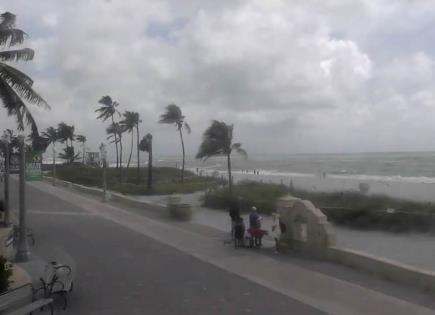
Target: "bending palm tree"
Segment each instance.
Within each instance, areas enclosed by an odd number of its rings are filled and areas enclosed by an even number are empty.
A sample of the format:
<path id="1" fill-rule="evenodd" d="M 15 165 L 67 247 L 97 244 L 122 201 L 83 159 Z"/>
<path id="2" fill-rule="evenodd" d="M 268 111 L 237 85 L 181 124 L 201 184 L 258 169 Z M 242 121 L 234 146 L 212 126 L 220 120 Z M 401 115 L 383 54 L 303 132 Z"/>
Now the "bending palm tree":
<path id="1" fill-rule="evenodd" d="M 22 72 L 3 62 L 20 60 L 27 61 L 32 60 L 34 56 L 34 52 L 32 49 L 24 48 L 23 49 L 7 50 L 0 51 L 0 98 L 9 116 L 15 116 L 19 130 L 24 130 L 24 121 L 30 126 L 33 134 L 38 134 L 37 125 L 31 113 L 24 102 L 23 99 L 29 102 L 49 109 L 47 102 L 32 89 L 33 80 Z M 10 47 L 18 45 L 22 43 L 26 34 L 24 31 L 15 28 L 16 15 L 6 12 L 0 15 L 0 45 Z"/>
<path id="2" fill-rule="evenodd" d="M 131 160 L 133 149 L 134 133 L 134 129 L 138 126 L 139 122 L 139 115 L 137 112 L 125 111 L 123 114 L 124 118 L 120 123 L 124 131 L 131 133 L 131 145 L 130 152 L 127 165 L 127 169 L 129 168 Z M 138 133 L 138 128 L 137 131 Z"/>
<path id="3" fill-rule="evenodd" d="M 111 140 L 112 144 L 114 142 L 118 142 L 119 144 L 120 149 L 119 164 L 119 171 L 120 181 L 122 184 L 122 157 L 123 153 L 122 138 L 122 134 L 124 131 L 123 127 L 118 123 L 113 123 L 106 129 L 106 133 L 108 134 L 107 140 Z"/>
<path id="4" fill-rule="evenodd" d="M 56 154 L 55 143 L 59 140 L 58 135 L 57 129 L 53 127 L 49 127 L 42 133 L 43 137 L 47 138 L 49 142 L 52 146 L 52 153 L 53 163 L 52 167 L 53 177 L 52 175 L 53 181 L 53 186 L 55 185 L 56 171 L 56 162 L 55 158 Z"/>
<path id="5" fill-rule="evenodd" d="M 62 122 L 58 124 L 58 130 L 57 128 L 58 133 L 58 137 L 61 143 L 66 143 L 66 147 L 69 147 L 68 140 L 70 141 L 71 147 L 73 147 L 73 141 L 75 137 L 75 129 L 73 125 L 67 125 L 66 123 Z"/>
<path id="6" fill-rule="evenodd" d="M 115 108 L 120 104 L 115 101 L 112 100 L 110 96 L 103 96 L 98 102 L 103 105 L 102 106 L 94 111 L 100 114 L 97 117 L 97 119 L 101 119 L 103 122 L 110 118 L 113 125 L 115 123 L 114 119 L 114 115 L 116 114 L 120 115 L 119 111 Z M 117 169 L 119 166 L 118 147 L 118 143 L 117 136 L 115 133 L 114 137 L 115 137 L 114 141 L 116 150 L 116 161 L 117 161 L 116 165 Z"/>
<path id="7" fill-rule="evenodd" d="M 201 159 L 207 159 L 212 156 L 223 155 L 227 157 L 228 172 L 229 190 L 230 194 L 232 194 L 232 184 L 231 163 L 231 159 L 230 157 L 233 149 L 247 159 L 247 155 L 246 151 L 241 148 L 241 143 L 232 143 L 233 133 L 233 125 L 228 125 L 223 122 L 217 121 L 213 121 L 211 125 L 205 130 L 203 137 L 203 141 L 200 146 L 199 151 L 196 156 L 196 158 Z"/>
<path id="8" fill-rule="evenodd" d="M 139 148 L 142 151 L 148 152 L 149 159 L 148 162 L 148 167 L 147 186 L 148 190 L 152 191 L 152 135 L 148 133 L 140 142 Z"/>
<path id="9" fill-rule="evenodd" d="M 185 155 L 184 143 L 182 129 L 184 127 L 189 134 L 191 132 L 191 128 L 184 120 L 185 116 L 183 116 L 181 110 L 176 104 L 171 104 L 166 107 L 166 112 L 160 116 L 159 123 L 174 124 L 179 132 L 182 146 L 182 164 L 181 181 L 183 184 L 184 180 Z"/>
<path id="10" fill-rule="evenodd" d="M 74 138 L 79 142 L 82 143 L 82 151 L 83 149 L 82 156 L 82 163 L 84 166 L 85 162 L 86 144 L 87 138 L 83 135 L 78 135 Z"/>

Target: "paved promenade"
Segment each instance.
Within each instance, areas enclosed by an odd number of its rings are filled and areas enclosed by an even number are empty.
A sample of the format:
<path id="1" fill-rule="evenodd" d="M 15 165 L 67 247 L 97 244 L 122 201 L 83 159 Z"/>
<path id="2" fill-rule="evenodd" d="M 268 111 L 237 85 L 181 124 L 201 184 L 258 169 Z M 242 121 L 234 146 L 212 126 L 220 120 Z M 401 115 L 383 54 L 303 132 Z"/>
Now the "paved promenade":
<path id="1" fill-rule="evenodd" d="M 72 260 L 77 271 L 77 287 L 71 298 L 71 306 L 67 314 L 125 314 L 125 309 L 130 314 L 239 314 L 407 314 L 435 314 L 435 306 L 431 296 L 385 282 L 374 280 L 343 267 L 332 266 L 295 259 L 270 255 L 268 251 L 236 250 L 223 242 L 226 235 L 220 231 L 196 223 L 176 223 L 165 219 L 154 209 L 143 210 L 129 209 L 112 204 L 104 204 L 93 198 L 81 195 L 63 188 L 53 187 L 45 183 L 28 184 L 29 223 L 36 233 L 37 243 L 34 252 L 48 260 L 55 259 Z"/>

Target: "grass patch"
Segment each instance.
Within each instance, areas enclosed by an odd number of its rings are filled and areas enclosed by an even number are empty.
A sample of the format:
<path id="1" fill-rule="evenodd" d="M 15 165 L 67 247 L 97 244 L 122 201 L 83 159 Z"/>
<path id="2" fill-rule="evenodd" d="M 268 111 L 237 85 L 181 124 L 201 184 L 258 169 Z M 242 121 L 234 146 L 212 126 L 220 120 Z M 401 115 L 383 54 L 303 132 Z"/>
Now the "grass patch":
<path id="1" fill-rule="evenodd" d="M 180 170 L 168 167 L 159 167 L 153 168 L 153 191 L 147 190 L 147 168 L 141 168 L 139 182 L 137 175 L 137 168 L 123 169 L 123 182 L 119 183 L 119 170 L 115 168 L 107 168 L 107 184 L 109 189 L 120 192 L 124 194 L 139 195 L 164 194 L 181 193 L 190 193 L 206 189 L 216 187 L 222 184 L 222 180 L 211 177 L 198 176 L 189 171 L 185 171 L 184 183 L 180 184 Z M 102 182 L 103 170 L 100 168 L 91 167 L 80 165 L 58 165 L 56 168 L 56 178 L 87 186 L 98 187 L 102 187 Z M 51 176 L 51 172 L 47 173 Z"/>
<path id="2" fill-rule="evenodd" d="M 293 190 L 291 194 L 296 197 L 310 201 L 317 207 L 322 210 L 331 222 L 354 228 L 370 230 L 385 230 L 395 232 L 415 231 L 422 232 L 435 231 L 435 204 L 418 202 L 389 197 L 384 195 L 365 195 L 357 191 L 334 192 L 313 192 L 301 190 Z M 269 214 L 276 211 L 276 203 L 279 198 L 290 193 L 288 187 L 284 185 L 265 183 L 251 182 L 245 181 L 234 186 L 234 193 L 235 199 L 239 198 L 240 207 L 242 211 L 248 211 L 254 204 L 262 213 Z M 234 199 L 229 194 L 227 189 L 221 188 L 208 193 L 204 200 L 204 205 L 211 208 L 228 209 L 230 204 Z M 395 209 L 393 211 L 386 209 Z"/>
<path id="3" fill-rule="evenodd" d="M 288 186 L 277 184 L 267 184 L 251 181 L 243 181 L 233 186 L 234 197 L 230 196 L 227 188 L 221 188 L 206 194 L 204 198 L 204 205 L 211 208 L 217 208 L 228 209 L 232 201 L 237 200 L 242 211 L 248 211 L 252 206 L 256 206 L 260 212 L 270 214 L 276 210 L 276 202 L 279 198 L 288 194 Z"/>

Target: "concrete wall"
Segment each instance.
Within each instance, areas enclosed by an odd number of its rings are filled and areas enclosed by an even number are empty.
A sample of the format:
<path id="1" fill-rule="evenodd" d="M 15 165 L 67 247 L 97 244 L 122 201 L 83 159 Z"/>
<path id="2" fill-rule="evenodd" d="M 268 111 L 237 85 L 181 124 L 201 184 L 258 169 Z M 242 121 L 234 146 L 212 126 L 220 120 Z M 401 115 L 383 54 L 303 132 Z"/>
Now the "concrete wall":
<path id="1" fill-rule="evenodd" d="M 321 258 L 324 253 L 324 249 L 335 244 L 335 233 L 331 225 L 327 220 L 326 216 L 309 201 L 287 196 L 279 200 L 277 206 L 277 210 L 280 216 L 281 222 L 285 224 L 286 230 L 281 236 L 281 241 L 285 242 L 287 246 L 294 250 L 307 255 Z"/>
<path id="2" fill-rule="evenodd" d="M 435 273 L 430 271 L 425 270 L 380 257 L 357 251 L 348 249 L 335 247 L 335 233 L 333 228 L 327 221 L 326 216 L 309 201 L 299 199 L 291 196 L 287 196 L 278 200 L 277 207 L 280 218 L 287 228 L 286 232 L 281 236 L 280 245 L 307 256 L 342 264 L 357 269 L 371 273 L 379 277 L 410 286 L 425 290 L 435 291 Z M 305 224 L 305 228 L 300 228 Z"/>
<path id="3" fill-rule="evenodd" d="M 343 248 L 330 247 L 326 250 L 325 255 L 330 261 L 368 272 L 385 279 L 400 283 L 427 291 L 435 291 L 435 273 L 387 259 L 365 253 Z"/>

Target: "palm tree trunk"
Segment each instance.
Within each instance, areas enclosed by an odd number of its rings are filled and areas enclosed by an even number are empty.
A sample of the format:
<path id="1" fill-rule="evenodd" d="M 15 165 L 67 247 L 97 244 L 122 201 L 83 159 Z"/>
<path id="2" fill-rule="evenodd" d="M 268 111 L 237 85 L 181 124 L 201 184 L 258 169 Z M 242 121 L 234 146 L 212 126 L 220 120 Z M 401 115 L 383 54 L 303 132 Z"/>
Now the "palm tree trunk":
<path id="1" fill-rule="evenodd" d="M 53 178 L 52 185 L 55 186 L 56 176 L 56 171 L 55 154 L 55 144 L 53 141 L 52 146 L 53 159 L 52 176 Z"/>
<path id="2" fill-rule="evenodd" d="M 115 132 L 114 137 L 115 142 L 116 156 L 116 168 L 120 167 L 119 166 L 119 155 L 118 148 L 117 135 Z M 113 125 L 114 123 L 114 121 L 113 114 L 111 115 L 112 123 Z"/>
<path id="3" fill-rule="evenodd" d="M 130 165 L 133 149 L 134 141 L 134 134 L 132 130 L 131 135 L 131 148 L 128 160 L 127 167 L 127 171 Z"/>
<path id="4" fill-rule="evenodd" d="M 148 170 L 147 187 L 150 192 L 152 189 L 152 152 L 152 137 L 150 137 L 149 140 L 149 145 L 148 158 L 149 156 L 148 165 Z"/>
<path id="5" fill-rule="evenodd" d="M 87 142 L 83 142 L 83 158 L 82 163 L 84 166 L 85 162 L 85 151 L 86 147 L 85 143 Z"/>
<path id="6" fill-rule="evenodd" d="M 181 140 L 182 148 L 182 164 L 181 179 L 181 183 L 185 182 L 184 181 L 184 175 L 185 159 L 185 150 L 183 136 L 181 128 L 179 130 Z"/>
<path id="7" fill-rule="evenodd" d="M 137 147 L 137 181 L 139 184 L 140 180 L 140 155 L 139 144 L 140 146 L 139 137 L 139 124 L 136 125 L 136 129 Z"/>
<path id="8" fill-rule="evenodd" d="M 232 194 L 232 181 L 231 164 L 230 154 L 231 153 L 227 154 L 228 173 L 229 192 L 231 196 Z"/>
<path id="9" fill-rule="evenodd" d="M 120 178 L 120 182 L 121 184 L 123 180 L 122 165 L 122 150 L 123 152 L 122 139 L 120 135 L 119 140 L 120 149 L 119 164 L 119 170 Z"/>

